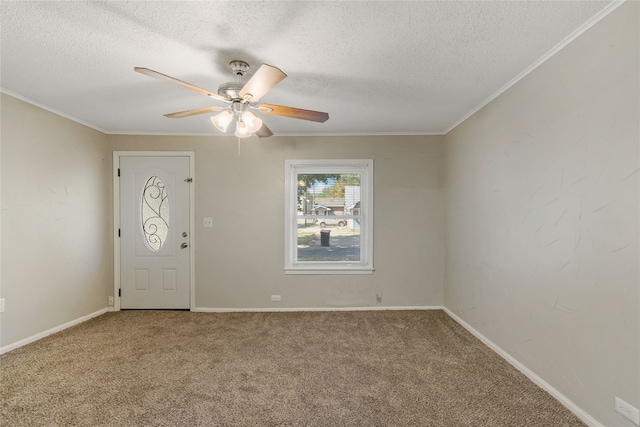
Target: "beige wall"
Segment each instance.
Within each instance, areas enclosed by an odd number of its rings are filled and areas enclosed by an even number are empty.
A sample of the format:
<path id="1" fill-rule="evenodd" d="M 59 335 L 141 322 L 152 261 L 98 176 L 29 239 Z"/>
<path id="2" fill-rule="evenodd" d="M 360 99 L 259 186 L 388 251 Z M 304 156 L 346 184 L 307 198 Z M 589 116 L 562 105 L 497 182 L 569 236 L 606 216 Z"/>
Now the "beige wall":
<path id="1" fill-rule="evenodd" d="M 0 346 L 5 346 L 41 333 L 105 308 L 112 278 L 111 267 L 111 251 L 108 243 L 111 227 L 106 135 L 7 95 L 1 93 L 2 187 L 2 240 L 1 295 L 6 301 L 6 310 L 2 315 Z"/>
<path id="2" fill-rule="evenodd" d="M 131 136 L 109 135 L 109 145 L 111 150 L 180 150 L 195 151 L 195 195 L 196 307 L 201 308 L 312 308 L 390 306 L 433 306 L 443 304 L 444 235 L 442 167 L 443 137 L 435 136 L 315 137 L 278 137 L 243 140 L 239 157 L 236 138 L 216 137 Z M 284 274 L 284 160 L 299 158 L 374 158 L 374 246 L 375 273 L 371 275 L 327 275 L 305 276 Z M 214 228 L 202 227 L 202 217 L 214 217 Z M 271 303 L 271 294 L 280 294 L 283 302 Z M 376 304 L 376 293 L 382 294 L 382 304 Z"/>
<path id="3" fill-rule="evenodd" d="M 447 238 L 446 243 L 445 306 L 606 426 L 632 426 L 613 411 L 614 395 L 640 408 L 640 345 L 639 246 L 638 233 L 639 213 L 639 21 L 638 2 L 626 3 L 446 136 L 445 163 Z"/>

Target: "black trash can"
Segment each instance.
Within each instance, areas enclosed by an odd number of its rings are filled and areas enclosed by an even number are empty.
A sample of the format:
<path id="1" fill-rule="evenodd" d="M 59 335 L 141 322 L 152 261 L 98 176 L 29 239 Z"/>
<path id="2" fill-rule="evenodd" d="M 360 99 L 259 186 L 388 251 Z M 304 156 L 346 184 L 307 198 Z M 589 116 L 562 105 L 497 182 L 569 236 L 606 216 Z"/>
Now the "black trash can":
<path id="1" fill-rule="evenodd" d="M 330 245 L 330 236 L 331 230 L 326 230 L 324 229 L 320 231 L 321 235 L 321 246 L 325 247 L 329 247 Z"/>

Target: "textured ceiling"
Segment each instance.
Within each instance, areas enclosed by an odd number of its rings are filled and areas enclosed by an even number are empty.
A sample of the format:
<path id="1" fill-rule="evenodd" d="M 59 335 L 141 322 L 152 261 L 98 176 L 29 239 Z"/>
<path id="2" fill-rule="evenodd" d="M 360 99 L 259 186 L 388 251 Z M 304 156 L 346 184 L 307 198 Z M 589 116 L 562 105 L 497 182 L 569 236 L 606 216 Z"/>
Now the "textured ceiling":
<path id="1" fill-rule="evenodd" d="M 235 80 L 227 65 L 233 59 L 243 59 L 252 65 L 249 76 L 263 63 L 275 65 L 289 76 L 263 98 L 263 102 L 329 112 L 330 119 L 324 124 L 273 116 L 262 116 L 275 135 L 300 134 L 421 134 L 446 132 L 577 31 L 613 7 L 610 1 L 345 1 L 250 2 L 246 1 L 160 1 L 1 1 L 1 87 L 4 92 L 25 99 L 108 133 L 217 134 L 206 114 L 178 119 L 165 118 L 162 114 L 223 103 L 173 85 L 133 72 L 134 65 L 150 68 L 215 92 L 220 83 Z"/>

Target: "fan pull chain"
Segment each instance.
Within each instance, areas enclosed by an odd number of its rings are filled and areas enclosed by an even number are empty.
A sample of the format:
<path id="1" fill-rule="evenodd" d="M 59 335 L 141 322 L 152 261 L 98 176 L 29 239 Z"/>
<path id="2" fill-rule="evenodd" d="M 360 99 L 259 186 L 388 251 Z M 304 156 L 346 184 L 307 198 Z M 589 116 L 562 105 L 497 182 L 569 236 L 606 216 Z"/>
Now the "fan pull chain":
<path id="1" fill-rule="evenodd" d="M 241 155 L 241 138 L 238 137 L 237 139 L 238 143 L 237 142 L 238 150 L 238 157 L 242 156 Z"/>

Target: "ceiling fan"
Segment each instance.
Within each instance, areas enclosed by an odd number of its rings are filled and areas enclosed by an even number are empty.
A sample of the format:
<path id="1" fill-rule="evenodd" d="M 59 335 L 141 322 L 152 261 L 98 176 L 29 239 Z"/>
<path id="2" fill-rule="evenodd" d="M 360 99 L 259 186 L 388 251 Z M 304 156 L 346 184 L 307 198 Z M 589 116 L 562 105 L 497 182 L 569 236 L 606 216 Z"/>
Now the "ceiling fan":
<path id="1" fill-rule="evenodd" d="M 274 134 L 251 110 L 256 110 L 262 113 L 318 122 L 325 122 L 329 117 L 328 113 L 270 104 L 258 104 L 259 99 L 285 78 L 286 74 L 276 67 L 264 63 L 246 83 L 242 83 L 242 78 L 250 67 L 247 62 L 239 60 L 230 61 L 230 68 L 236 76 L 236 81 L 223 83 L 219 86 L 217 94 L 172 77 L 144 67 L 134 67 L 135 71 L 155 78 L 173 83 L 190 90 L 221 101 L 229 105 L 207 107 L 166 114 L 165 117 L 174 118 L 179 118 L 218 111 L 222 112 L 210 118 L 212 122 L 221 132 L 226 132 L 229 125 L 235 120 L 236 124 L 235 135 L 240 138 L 248 137 L 255 133 L 260 138 L 268 137 Z"/>

